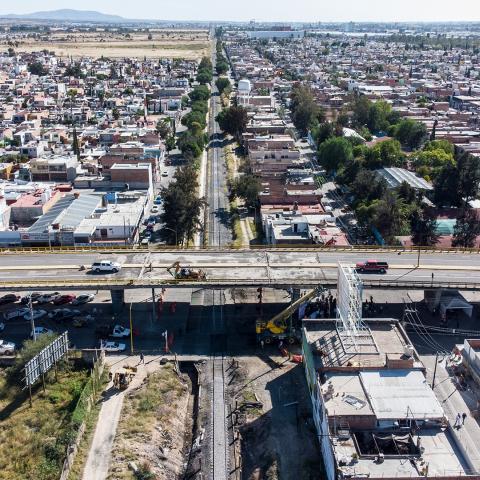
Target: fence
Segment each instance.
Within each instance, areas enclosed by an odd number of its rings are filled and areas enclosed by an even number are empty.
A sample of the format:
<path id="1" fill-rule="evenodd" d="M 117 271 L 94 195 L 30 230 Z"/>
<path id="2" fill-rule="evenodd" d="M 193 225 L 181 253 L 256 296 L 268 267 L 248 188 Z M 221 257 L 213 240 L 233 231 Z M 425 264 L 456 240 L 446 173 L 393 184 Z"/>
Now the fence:
<path id="1" fill-rule="evenodd" d="M 101 351 L 92 368 L 90 377 L 81 393 L 76 406 L 73 412 L 71 421 L 73 427 L 76 431 L 76 437 L 72 444 L 67 447 L 67 455 L 64 461 L 60 480 L 67 480 L 70 470 L 73 465 L 78 449 L 80 442 L 83 437 L 88 419 L 92 409 L 102 389 L 102 377 L 104 369 L 105 352 Z"/>

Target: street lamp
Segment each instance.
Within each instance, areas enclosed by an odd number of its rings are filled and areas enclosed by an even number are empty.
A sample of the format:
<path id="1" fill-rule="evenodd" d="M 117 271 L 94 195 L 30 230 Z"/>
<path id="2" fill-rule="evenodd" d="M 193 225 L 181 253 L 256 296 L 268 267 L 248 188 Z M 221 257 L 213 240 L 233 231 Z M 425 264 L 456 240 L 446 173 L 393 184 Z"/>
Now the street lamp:
<path id="1" fill-rule="evenodd" d="M 176 246 L 178 246 L 178 236 L 177 229 L 173 229 L 165 226 L 163 228 L 167 230 L 172 231 L 174 234 L 175 232 Z"/>

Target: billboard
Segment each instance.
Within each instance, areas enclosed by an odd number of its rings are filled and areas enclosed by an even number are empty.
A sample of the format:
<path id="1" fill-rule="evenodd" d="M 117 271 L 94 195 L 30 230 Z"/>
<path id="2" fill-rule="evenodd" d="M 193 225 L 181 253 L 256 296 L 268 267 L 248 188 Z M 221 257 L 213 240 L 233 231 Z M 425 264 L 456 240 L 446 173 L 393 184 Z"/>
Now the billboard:
<path id="1" fill-rule="evenodd" d="M 68 353 L 68 331 L 66 331 L 53 341 L 28 362 L 26 363 L 24 368 L 25 372 L 25 376 L 24 380 L 25 384 L 25 388 L 32 386 L 40 377 L 42 375 L 46 373 Z"/>

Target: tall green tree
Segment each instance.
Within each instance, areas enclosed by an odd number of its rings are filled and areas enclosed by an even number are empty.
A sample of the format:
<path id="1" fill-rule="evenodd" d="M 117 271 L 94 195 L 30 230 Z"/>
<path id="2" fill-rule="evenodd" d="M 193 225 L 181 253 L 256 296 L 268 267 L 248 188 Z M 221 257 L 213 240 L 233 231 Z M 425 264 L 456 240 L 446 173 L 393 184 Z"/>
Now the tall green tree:
<path id="1" fill-rule="evenodd" d="M 412 215 L 410 222 L 412 236 L 411 237 L 413 244 L 417 246 L 434 246 L 438 243 L 440 235 L 436 232 L 437 226 L 436 216 L 429 210 L 423 209 L 425 210 L 415 210 Z"/>
<path id="2" fill-rule="evenodd" d="M 259 179 L 253 175 L 249 174 L 240 177 L 232 182 L 230 189 L 232 196 L 241 198 L 245 201 L 245 205 L 250 208 L 256 207 L 258 203 L 258 197 L 262 187 Z"/>
<path id="3" fill-rule="evenodd" d="M 225 132 L 233 136 L 236 140 L 240 142 L 243 134 L 246 130 L 247 125 L 248 121 L 248 116 L 247 112 L 245 108 L 241 106 L 233 106 L 223 110 L 217 115 L 216 119 L 219 124 L 220 128 Z"/>
<path id="4" fill-rule="evenodd" d="M 454 227 L 454 232 L 452 242 L 452 246 L 456 247 L 471 248 L 476 246 L 476 240 L 480 233 L 480 220 L 477 211 L 469 208 L 463 208 L 457 218 L 456 224 Z"/>
<path id="5" fill-rule="evenodd" d="M 405 212 L 405 205 L 402 199 L 400 199 L 396 193 L 388 189 L 377 204 L 373 221 L 374 224 L 381 234 L 387 244 L 392 244 L 396 235 L 400 235 L 404 228 L 406 219 Z"/>
<path id="6" fill-rule="evenodd" d="M 166 228 L 161 230 L 161 236 L 168 244 L 186 244 L 194 239 L 195 234 L 201 229 L 201 215 L 202 209 L 206 204 L 205 200 L 196 196 L 197 188 L 198 190 L 197 171 L 191 166 L 186 166 L 177 170 L 174 176 L 174 181 L 170 183 L 168 187 L 162 189 L 161 193 L 163 200 L 163 212 L 160 219 Z"/>
<path id="7" fill-rule="evenodd" d="M 319 146 L 318 153 L 318 159 L 321 165 L 329 172 L 337 171 L 343 167 L 349 162 L 353 160 L 353 151 L 352 144 L 347 139 L 340 137 L 334 137 L 336 138 L 331 138 L 325 141 Z"/>
<path id="8" fill-rule="evenodd" d="M 297 84 L 292 89 L 290 97 L 290 107 L 292 114 L 292 120 L 295 126 L 302 134 L 306 134 L 314 125 L 324 121 L 324 113 L 317 103 L 312 90 L 308 85 L 302 84 Z"/>

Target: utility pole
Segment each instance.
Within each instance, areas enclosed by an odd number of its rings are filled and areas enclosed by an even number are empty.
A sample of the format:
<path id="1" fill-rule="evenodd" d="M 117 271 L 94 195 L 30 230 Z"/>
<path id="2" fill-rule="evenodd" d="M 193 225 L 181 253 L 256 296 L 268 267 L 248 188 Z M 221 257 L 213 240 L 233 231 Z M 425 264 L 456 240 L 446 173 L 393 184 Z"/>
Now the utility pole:
<path id="1" fill-rule="evenodd" d="M 432 390 L 434 390 L 435 384 L 436 375 L 438 362 L 439 352 L 437 351 L 436 353 L 435 362 L 433 378 L 432 383 Z"/>
<path id="2" fill-rule="evenodd" d="M 130 331 L 130 340 L 131 352 L 132 356 L 134 352 L 133 337 L 133 331 L 132 312 L 132 308 L 133 302 L 130 302 L 129 313 Z"/>
<path id="3" fill-rule="evenodd" d="M 36 336 L 34 319 L 32 301 L 32 292 L 30 292 L 29 295 L 29 308 L 31 324 L 32 333 L 32 337 L 35 342 L 37 340 L 37 336 Z"/>

